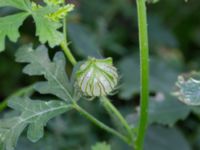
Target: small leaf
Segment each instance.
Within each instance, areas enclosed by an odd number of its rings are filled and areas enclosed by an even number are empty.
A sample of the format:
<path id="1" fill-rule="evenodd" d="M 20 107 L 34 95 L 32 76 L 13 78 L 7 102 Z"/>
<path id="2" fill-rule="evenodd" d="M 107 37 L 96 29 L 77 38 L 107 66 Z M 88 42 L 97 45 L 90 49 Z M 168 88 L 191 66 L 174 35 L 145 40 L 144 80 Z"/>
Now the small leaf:
<path id="1" fill-rule="evenodd" d="M 43 94 L 52 94 L 66 101 L 72 100 L 71 93 L 71 89 L 69 80 L 65 70 L 65 58 L 63 54 L 64 53 L 58 52 L 55 56 L 53 62 L 49 59 L 48 52 L 47 48 L 45 46 L 41 46 L 39 47 L 35 50 L 29 45 L 20 48 L 16 54 L 16 60 L 19 62 L 29 63 L 24 69 L 23 71 L 27 74 L 32 76 L 33 75 L 44 75 L 44 76 L 47 81 L 37 83 L 35 86 L 36 90 Z"/>
<path id="2" fill-rule="evenodd" d="M 9 106 L 17 111 L 21 112 L 20 116 L 9 119 L 5 119 L 1 120 L 0 125 L 0 145 L 4 145 L 2 147 L 3 150 L 13 150 L 15 147 L 19 137 L 22 133 L 24 129 L 28 126 L 28 138 L 33 142 L 35 142 L 39 140 L 43 135 L 44 129 L 43 129 L 47 122 L 54 117 L 63 113 L 71 109 L 71 106 L 59 101 L 52 101 L 46 102 L 38 100 L 34 100 L 34 101 L 26 97 L 22 98 L 18 97 L 16 97 L 9 101 Z"/>
<path id="3" fill-rule="evenodd" d="M 100 143 L 95 144 L 97 145 L 92 146 L 92 150 L 111 150 L 111 149 L 110 145 L 109 145 L 104 142 Z"/>
<path id="4" fill-rule="evenodd" d="M 176 83 L 177 88 L 178 88 L 176 92 L 174 92 L 174 95 L 177 96 L 180 101 L 188 105 L 199 106 L 200 104 L 200 81 L 195 79 L 191 77 L 187 79 L 186 80 L 183 76 L 179 76 L 178 79 L 178 81 Z"/>
<path id="5" fill-rule="evenodd" d="M 4 50 L 5 48 L 5 39 L 8 35 L 8 37 L 11 41 L 16 42 L 20 35 L 18 29 L 19 31 L 19 28 L 22 24 L 23 22 L 29 14 L 25 12 L 21 12 L 23 13 L 20 13 L 4 17 L 0 17 L 0 52 Z"/>

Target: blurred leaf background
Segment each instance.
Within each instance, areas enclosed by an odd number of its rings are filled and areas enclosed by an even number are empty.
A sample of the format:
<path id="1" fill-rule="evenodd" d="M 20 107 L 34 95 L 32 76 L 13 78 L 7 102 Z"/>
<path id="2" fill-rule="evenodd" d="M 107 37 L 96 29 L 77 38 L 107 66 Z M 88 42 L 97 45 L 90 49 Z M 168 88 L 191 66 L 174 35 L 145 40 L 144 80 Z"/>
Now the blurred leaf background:
<path id="1" fill-rule="evenodd" d="M 181 103 L 174 97 L 171 94 L 174 89 L 174 85 L 178 75 L 195 70 L 199 70 L 200 64 L 200 16 L 198 12 L 200 8 L 200 2 L 196 0 L 191 0 L 187 3 L 182 0 L 160 0 L 160 2 L 153 4 L 148 4 L 148 22 L 151 58 L 150 59 L 151 71 L 150 75 L 151 81 L 150 87 L 151 91 L 149 114 L 150 117 L 149 122 L 150 126 L 145 141 L 145 150 L 200 150 L 200 128 L 199 124 L 200 120 L 200 108 L 187 106 Z M 138 115 L 139 93 L 140 86 L 139 81 L 139 72 L 140 68 L 139 63 L 138 35 L 136 7 L 135 0 L 69 0 L 68 2 L 76 4 L 76 10 L 68 17 L 68 33 L 71 49 L 76 58 L 80 60 L 87 58 L 87 56 L 104 57 L 113 57 L 115 65 L 118 67 L 121 78 L 117 95 L 111 97 L 115 106 L 120 109 L 130 123 L 134 126 L 137 122 Z M 72 111 L 67 114 L 52 120 L 47 126 L 46 131 L 45 138 L 36 144 L 31 143 L 23 136 L 18 145 L 18 150 L 32 149 L 45 150 L 89 150 L 92 145 L 99 141 L 104 141 L 111 144 L 113 150 L 127 150 L 131 149 L 123 143 L 96 127 L 74 111 Z M 21 37 L 17 43 L 6 42 L 6 51 L 0 54 L 0 100 L 3 100 L 12 93 L 18 89 L 31 84 L 37 81 L 37 77 L 28 77 L 21 73 L 22 65 L 16 63 L 14 59 L 14 54 L 19 46 L 25 44 L 32 42 L 35 46 L 39 44 L 38 39 L 34 36 L 35 30 L 32 18 L 28 18 L 20 29 Z M 118 128 L 117 123 L 106 114 L 98 99 L 91 102 L 83 100 L 81 102 L 83 106 L 96 116 L 111 126 Z M 17 10 L 10 8 L 0 8 L 0 16 L 11 14 Z M 68 63 L 66 70 L 69 74 L 73 67 Z M 58 46 L 51 51 L 52 56 L 57 51 L 61 50 Z M 0 115 L 4 116 L 9 110 L 4 110 Z M 41 96 L 36 94 L 35 97 Z"/>

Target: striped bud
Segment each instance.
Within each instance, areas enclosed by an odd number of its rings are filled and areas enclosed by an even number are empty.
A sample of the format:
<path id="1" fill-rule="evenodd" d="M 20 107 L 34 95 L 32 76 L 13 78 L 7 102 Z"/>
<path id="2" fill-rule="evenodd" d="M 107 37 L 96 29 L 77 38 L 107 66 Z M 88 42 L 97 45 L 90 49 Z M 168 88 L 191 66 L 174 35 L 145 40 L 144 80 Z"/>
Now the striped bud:
<path id="1" fill-rule="evenodd" d="M 118 75 L 117 70 L 113 65 L 113 63 L 112 58 L 103 59 L 89 58 L 88 59 L 84 64 L 82 64 L 77 72 L 76 77 L 77 84 L 80 90 L 83 94 L 83 95 L 88 96 L 95 97 L 108 95 L 110 93 L 114 90 L 118 82 Z"/>

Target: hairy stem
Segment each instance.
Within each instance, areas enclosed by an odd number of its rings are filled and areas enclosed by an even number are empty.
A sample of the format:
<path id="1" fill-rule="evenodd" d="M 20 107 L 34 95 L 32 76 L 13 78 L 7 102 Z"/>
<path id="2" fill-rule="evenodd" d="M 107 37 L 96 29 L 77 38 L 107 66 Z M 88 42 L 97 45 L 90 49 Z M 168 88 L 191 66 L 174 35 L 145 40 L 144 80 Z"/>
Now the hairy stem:
<path id="1" fill-rule="evenodd" d="M 129 125 L 125 119 L 122 115 L 117 109 L 110 101 L 107 97 L 101 97 L 101 100 L 103 104 L 107 111 L 109 111 L 115 115 L 119 120 L 126 130 L 129 136 L 130 140 L 131 143 L 132 141 L 132 139 L 133 135 L 131 129 Z"/>
<path id="2" fill-rule="evenodd" d="M 66 22 L 66 18 L 64 18 L 63 21 L 63 36 L 64 40 L 61 44 L 61 46 L 65 54 L 69 60 L 72 64 L 73 65 L 75 65 L 77 62 L 75 58 L 71 52 L 68 46 L 67 39 L 67 31 Z"/>
<path id="3" fill-rule="evenodd" d="M 109 127 L 100 121 L 98 120 L 82 108 L 77 104 L 74 104 L 74 107 L 78 112 L 89 120 L 102 129 L 116 136 L 122 140 L 127 143 L 129 142 L 129 138 L 128 140 L 127 137 L 124 136 L 117 131 Z"/>
<path id="4" fill-rule="evenodd" d="M 138 19 L 139 33 L 140 53 L 140 61 L 141 69 L 140 73 L 141 83 L 141 91 L 140 110 L 140 116 L 138 133 L 137 138 L 135 142 L 135 149 L 138 150 L 143 150 L 143 146 L 145 135 L 146 130 L 148 125 L 148 111 L 149 91 L 149 54 L 148 39 L 147 20 L 146 7 L 146 3 L 145 5 L 146 0 L 137 0 Z"/>
<path id="5" fill-rule="evenodd" d="M 130 144 L 130 142 L 129 138 L 128 138 L 117 131 L 113 129 L 106 125 L 102 122 L 97 119 L 85 110 L 74 101 L 72 101 L 75 109 L 81 114 L 96 125 L 108 132 L 116 136 L 125 142 L 129 144 Z M 65 53 L 66 57 L 69 59 L 73 66 L 74 66 L 78 63 L 77 62 L 75 58 L 71 52 L 67 44 L 67 35 L 66 22 L 66 18 L 64 18 L 63 21 L 63 33 L 64 39 L 65 39 L 63 43 L 61 43 L 61 47 Z M 125 125 L 125 128 L 131 132 L 128 124 L 123 117 L 119 112 L 112 104 L 113 103 L 109 103 L 109 107 L 113 108 L 112 109 L 118 117 L 123 125 Z"/>
<path id="6" fill-rule="evenodd" d="M 7 106 L 7 101 L 12 98 L 12 97 L 26 95 L 24 94 L 31 95 L 33 93 L 34 89 L 33 90 L 33 85 L 32 85 L 25 87 L 17 91 L 4 100 L 2 101 L 4 102 L 0 103 L 0 112 L 4 110 Z"/>

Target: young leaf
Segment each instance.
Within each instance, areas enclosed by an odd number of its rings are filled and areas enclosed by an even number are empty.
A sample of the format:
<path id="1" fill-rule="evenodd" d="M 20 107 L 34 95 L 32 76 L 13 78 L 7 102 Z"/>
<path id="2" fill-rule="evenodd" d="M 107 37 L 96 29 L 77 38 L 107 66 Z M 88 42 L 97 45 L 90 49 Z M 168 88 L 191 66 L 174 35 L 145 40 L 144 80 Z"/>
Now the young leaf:
<path id="1" fill-rule="evenodd" d="M 57 30 L 62 26 L 59 22 L 50 21 L 52 20 L 48 19 L 48 15 L 54 12 L 58 9 L 55 5 L 55 7 L 51 6 L 51 7 L 46 6 L 48 7 L 42 7 L 38 9 L 34 10 L 32 14 L 35 21 L 36 27 L 36 35 L 40 37 L 39 38 L 40 42 L 44 44 L 44 43 L 48 42 L 51 47 L 53 47 L 60 44 L 63 40 L 63 36 L 64 37 L 60 31 Z"/>
<path id="2" fill-rule="evenodd" d="M 111 150 L 111 149 L 110 145 L 109 145 L 104 142 L 100 143 L 95 144 L 97 145 L 92 146 L 92 150 Z"/>
<path id="3" fill-rule="evenodd" d="M 71 94 L 70 85 L 65 69 L 65 58 L 63 54 L 64 53 L 59 52 L 54 56 L 53 63 L 49 58 L 48 54 L 48 50 L 45 46 L 41 46 L 34 50 L 31 46 L 31 45 L 21 47 L 17 52 L 16 55 L 16 61 L 20 62 L 29 63 L 24 69 L 23 71 L 27 74 L 32 76 L 33 75 L 44 75 L 44 76 L 47 81 L 38 83 L 35 85 L 35 89 L 41 93 L 44 94 L 52 94 L 66 101 L 72 100 Z"/>
<path id="4" fill-rule="evenodd" d="M 43 137 L 44 127 L 48 121 L 49 120 L 56 116 L 61 114 L 71 109 L 71 106 L 59 101 L 52 101 L 46 102 L 38 100 L 34 101 L 26 97 L 22 98 L 18 97 L 16 97 L 9 101 L 9 106 L 17 111 L 21 112 L 20 116 L 9 119 L 5 119 L 1 120 L 0 125 L 0 140 L 1 150 L 13 150 L 16 145 L 17 142 L 19 137 L 22 133 L 24 129 L 28 126 L 27 136 L 32 142 L 36 142 L 37 141 L 41 138 Z"/>
<path id="5" fill-rule="evenodd" d="M 23 22 L 29 14 L 25 12 L 21 12 L 23 13 L 20 13 L 4 17 L 0 17 L 0 52 L 4 50 L 5 48 L 5 39 L 8 35 L 8 37 L 11 41 L 16 42 L 20 35 L 18 29 L 19 31 L 19 28 L 22 24 Z"/>
<path id="6" fill-rule="evenodd" d="M 68 13 L 74 9 L 74 5 L 73 4 L 70 4 L 66 5 L 57 9 L 58 10 L 52 13 L 47 15 L 47 18 L 55 22 L 58 22 L 64 18 Z"/>
<path id="7" fill-rule="evenodd" d="M 176 96 L 177 96 L 180 101 L 188 105 L 199 106 L 200 104 L 200 81 L 193 78 L 186 79 L 185 80 L 183 76 L 179 76 L 178 78 L 178 82 L 177 80 L 176 85 L 178 89 L 174 94 Z"/>

